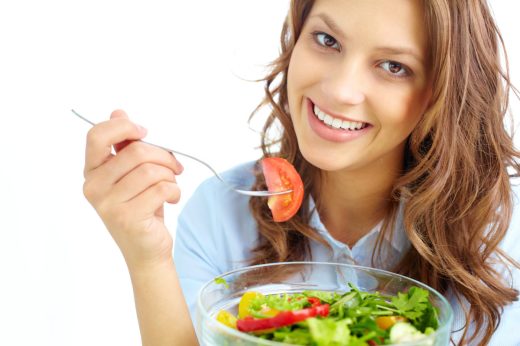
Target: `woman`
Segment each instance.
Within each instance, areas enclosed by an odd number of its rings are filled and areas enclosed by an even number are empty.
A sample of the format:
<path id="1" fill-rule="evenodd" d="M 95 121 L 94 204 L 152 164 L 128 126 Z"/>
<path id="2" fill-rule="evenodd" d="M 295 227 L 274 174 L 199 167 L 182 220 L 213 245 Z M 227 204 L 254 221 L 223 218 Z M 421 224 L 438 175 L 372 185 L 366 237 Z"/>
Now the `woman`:
<path id="1" fill-rule="evenodd" d="M 456 317 L 453 343 L 508 345 L 520 343 L 512 328 L 520 316 L 518 302 L 518 249 L 520 213 L 508 172 L 518 173 L 517 154 L 502 122 L 508 105 L 509 80 L 499 63 L 500 37 L 485 0 L 293 0 L 282 34 L 282 51 L 267 79 L 265 103 L 274 109 L 265 126 L 265 134 L 279 122 L 283 129 L 280 138 L 270 141 L 266 134 L 262 141 L 264 156 L 281 156 L 293 163 L 303 180 L 306 192 L 301 209 L 287 222 L 275 223 L 264 200 L 236 195 L 213 179 L 206 181 L 193 195 L 179 218 L 174 261 L 172 261 L 172 240 L 163 222 L 163 202 L 176 203 L 181 195 L 174 176 L 181 173 L 183 167 L 167 152 L 133 141 L 145 137 L 146 130 L 130 122 L 122 110 L 112 113 L 112 119 L 93 128 L 88 135 L 84 192 L 105 223 L 123 253 L 131 275 L 143 343 L 148 345 L 197 344 L 188 312 L 193 311 L 197 292 L 203 283 L 228 270 L 248 264 L 301 260 L 344 262 L 352 261 L 398 272 L 424 282 L 447 296 L 454 308 Z M 265 183 L 252 162 L 227 172 L 225 177 L 233 183 L 264 188 Z M 119 154 L 109 155 L 112 144 Z"/>

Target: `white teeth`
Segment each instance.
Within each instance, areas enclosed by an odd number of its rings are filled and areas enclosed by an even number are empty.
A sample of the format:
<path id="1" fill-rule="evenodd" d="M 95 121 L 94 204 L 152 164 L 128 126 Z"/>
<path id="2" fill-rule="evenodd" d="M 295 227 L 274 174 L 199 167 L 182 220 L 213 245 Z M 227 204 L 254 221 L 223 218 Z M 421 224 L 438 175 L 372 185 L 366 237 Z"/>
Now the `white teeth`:
<path id="1" fill-rule="evenodd" d="M 326 123 L 324 124 L 331 125 L 332 125 L 333 119 L 330 115 L 326 114 L 323 121 Z"/>
<path id="2" fill-rule="evenodd" d="M 326 124 L 337 129 L 342 128 L 340 129 L 353 130 L 358 130 L 364 127 L 364 122 L 356 122 L 344 121 L 338 118 L 334 118 L 320 110 L 315 104 L 314 106 L 314 112 L 318 119 L 322 121 Z"/>
<path id="3" fill-rule="evenodd" d="M 325 113 L 323 113 L 315 104 L 314 109 L 314 111 L 316 115 L 317 115 L 319 119 L 323 121 L 325 117 Z"/>
<path id="4" fill-rule="evenodd" d="M 341 128 L 345 129 L 349 129 L 351 125 L 351 123 L 347 121 L 343 121 L 341 125 Z"/>

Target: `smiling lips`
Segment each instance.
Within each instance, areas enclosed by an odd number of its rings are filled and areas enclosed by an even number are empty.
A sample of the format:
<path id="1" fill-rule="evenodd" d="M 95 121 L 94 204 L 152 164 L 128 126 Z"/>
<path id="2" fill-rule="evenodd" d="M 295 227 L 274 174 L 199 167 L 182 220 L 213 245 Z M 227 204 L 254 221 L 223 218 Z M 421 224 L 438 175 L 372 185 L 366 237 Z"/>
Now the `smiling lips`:
<path id="1" fill-rule="evenodd" d="M 330 115 L 321 110 L 318 106 L 314 104 L 313 108 L 314 114 L 320 121 L 329 126 L 335 129 L 341 129 L 351 131 L 357 131 L 362 129 L 368 126 L 370 124 L 362 122 L 349 121 L 337 118 Z"/>
<path id="2" fill-rule="evenodd" d="M 344 117 L 340 115 L 333 115 L 319 108 L 311 99 L 307 98 L 306 100 L 307 106 L 307 118 L 310 129 L 318 136 L 327 141 L 341 143 L 351 141 L 364 136 L 373 129 L 373 125 L 366 122 L 355 121 L 349 118 Z"/>

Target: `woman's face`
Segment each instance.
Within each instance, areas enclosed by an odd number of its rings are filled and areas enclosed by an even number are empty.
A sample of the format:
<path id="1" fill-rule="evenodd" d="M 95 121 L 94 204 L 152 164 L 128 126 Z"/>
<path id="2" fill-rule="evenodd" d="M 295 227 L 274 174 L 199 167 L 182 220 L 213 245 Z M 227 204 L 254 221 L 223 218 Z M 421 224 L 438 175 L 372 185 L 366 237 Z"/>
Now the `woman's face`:
<path id="1" fill-rule="evenodd" d="M 300 149 L 306 159 L 319 168 L 330 171 L 363 169 L 377 162 L 377 168 L 402 166 L 405 141 L 420 119 L 427 106 L 430 94 L 427 72 L 427 36 L 421 2 L 417 0 L 316 0 L 292 53 L 288 74 L 288 97 L 290 111 Z"/>

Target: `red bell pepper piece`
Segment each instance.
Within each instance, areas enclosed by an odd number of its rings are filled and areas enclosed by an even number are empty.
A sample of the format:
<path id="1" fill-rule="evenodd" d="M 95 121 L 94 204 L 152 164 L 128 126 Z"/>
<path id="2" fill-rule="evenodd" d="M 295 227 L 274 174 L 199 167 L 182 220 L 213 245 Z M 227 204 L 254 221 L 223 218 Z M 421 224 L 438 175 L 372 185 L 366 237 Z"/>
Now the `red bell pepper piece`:
<path id="1" fill-rule="evenodd" d="M 307 299 L 308 301 L 311 305 L 311 307 L 315 307 L 321 305 L 321 300 L 319 298 L 313 297 L 308 297 Z"/>
<path id="2" fill-rule="evenodd" d="M 237 322 L 237 329 L 244 332 L 249 332 L 273 328 L 277 328 L 294 324 L 305 320 L 312 317 L 321 316 L 326 317 L 329 313 L 329 304 L 324 304 L 294 311 L 282 311 L 275 316 L 274 317 L 258 319 L 249 316 L 243 319 L 239 319 Z"/>

